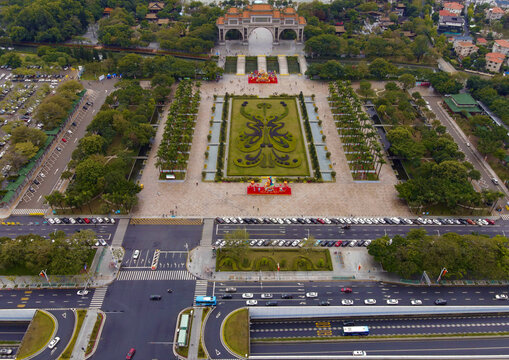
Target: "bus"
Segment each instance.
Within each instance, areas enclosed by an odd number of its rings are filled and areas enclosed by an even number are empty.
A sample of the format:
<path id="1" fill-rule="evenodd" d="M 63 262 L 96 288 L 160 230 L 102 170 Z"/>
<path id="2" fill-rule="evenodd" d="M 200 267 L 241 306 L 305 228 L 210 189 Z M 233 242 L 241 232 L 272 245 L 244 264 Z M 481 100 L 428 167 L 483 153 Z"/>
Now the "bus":
<path id="1" fill-rule="evenodd" d="M 211 296 L 197 296 L 195 302 L 197 306 L 215 306 L 217 303 L 216 298 L 215 296 L 209 297 Z"/>
<path id="2" fill-rule="evenodd" d="M 346 336 L 362 336 L 369 335 L 369 327 L 367 326 L 346 326 L 348 327 L 343 327 L 343 335 Z"/>

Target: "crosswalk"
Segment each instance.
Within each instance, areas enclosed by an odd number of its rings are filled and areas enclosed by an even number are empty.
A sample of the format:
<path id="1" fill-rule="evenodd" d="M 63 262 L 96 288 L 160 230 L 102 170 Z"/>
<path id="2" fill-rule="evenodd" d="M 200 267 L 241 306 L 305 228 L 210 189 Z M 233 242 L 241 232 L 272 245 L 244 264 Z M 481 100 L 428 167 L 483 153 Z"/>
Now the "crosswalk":
<path id="1" fill-rule="evenodd" d="M 194 280 L 197 278 L 186 270 L 153 271 L 151 270 L 142 271 L 130 270 L 125 271 L 120 271 L 117 280 L 124 281 L 149 280 Z"/>
<path id="2" fill-rule="evenodd" d="M 12 211 L 12 215 L 22 215 L 39 214 L 43 214 L 48 210 L 46 209 L 19 209 L 17 208 Z"/>
<path id="3" fill-rule="evenodd" d="M 196 297 L 199 296 L 205 296 L 207 295 L 208 281 L 206 280 L 197 280 L 195 286 L 194 298 L 196 301 Z"/>
<path id="4" fill-rule="evenodd" d="M 102 305 L 107 291 L 109 289 L 106 287 L 103 287 L 95 289 L 94 294 L 90 303 L 90 308 L 101 308 Z"/>
<path id="5" fill-rule="evenodd" d="M 509 220 L 509 214 L 503 214 L 501 215 L 500 215 L 503 220 Z"/>

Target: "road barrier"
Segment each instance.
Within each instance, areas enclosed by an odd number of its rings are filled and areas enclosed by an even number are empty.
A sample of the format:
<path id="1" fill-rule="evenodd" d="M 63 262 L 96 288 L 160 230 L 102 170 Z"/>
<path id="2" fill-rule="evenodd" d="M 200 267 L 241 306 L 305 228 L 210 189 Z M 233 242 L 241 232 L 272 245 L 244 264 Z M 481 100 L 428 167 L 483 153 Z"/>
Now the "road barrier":
<path id="1" fill-rule="evenodd" d="M 151 267 L 152 270 L 156 270 L 158 265 L 158 262 L 160 254 L 160 250 L 158 249 L 156 249 L 154 253 L 154 254 Z"/>

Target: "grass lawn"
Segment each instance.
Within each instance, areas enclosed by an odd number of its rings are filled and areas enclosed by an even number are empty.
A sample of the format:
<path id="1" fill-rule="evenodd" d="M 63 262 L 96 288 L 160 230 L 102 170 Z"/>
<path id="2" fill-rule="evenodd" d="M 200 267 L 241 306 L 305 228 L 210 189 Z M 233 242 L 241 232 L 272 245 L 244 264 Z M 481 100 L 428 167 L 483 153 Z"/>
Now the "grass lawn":
<path id="1" fill-rule="evenodd" d="M 74 333 L 72 338 L 64 352 L 62 354 L 59 360 L 70 359 L 71 356 L 79 333 L 86 315 L 87 311 L 88 310 L 77 310 L 77 323 L 76 330 Z"/>
<path id="2" fill-rule="evenodd" d="M 281 271 L 329 271 L 333 270 L 329 249 L 313 249 L 309 251 L 302 249 L 249 249 L 246 253 L 239 256 L 231 250 L 225 249 L 221 249 L 217 252 L 216 263 L 216 267 L 217 271 L 276 271 L 278 263 Z"/>
<path id="3" fill-rule="evenodd" d="M 55 324 L 52 318 L 42 311 L 37 311 L 23 339 L 22 344 L 17 355 L 17 359 L 22 359 L 38 351 L 46 345 L 50 340 L 54 330 Z"/>
<path id="4" fill-rule="evenodd" d="M 242 357 L 249 355 L 249 343 L 250 339 L 249 332 L 249 328 L 248 309 L 241 309 L 236 311 L 227 318 L 223 330 L 224 341 L 231 350 Z"/>
<path id="5" fill-rule="evenodd" d="M 189 343 L 187 343 L 187 346 L 179 347 L 177 347 L 175 348 L 177 353 L 182 356 L 187 358 L 188 354 L 189 347 Z M 189 315 L 189 317 L 188 332 L 191 331 L 192 325 L 193 327 L 191 312 L 192 309 L 189 309 L 182 312 L 181 316 L 185 314 Z M 188 341 L 189 339 L 190 334 L 188 333 Z"/>
<path id="6" fill-rule="evenodd" d="M 295 98 L 271 98 L 259 99 L 235 97 L 232 103 L 232 111 L 229 143 L 227 176 L 310 176 L 303 136 Z M 280 102 L 284 102 L 285 106 Z"/>
<path id="7" fill-rule="evenodd" d="M 97 336 L 99 331 L 99 329 L 103 320 L 103 316 L 100 312 L 97 314 L 97 318 L 91 335 L 90 334 L 90 339 L 88 344 L 87 347 L 86 354 L 89 354 L 92 350 L 96 341 Z"/>

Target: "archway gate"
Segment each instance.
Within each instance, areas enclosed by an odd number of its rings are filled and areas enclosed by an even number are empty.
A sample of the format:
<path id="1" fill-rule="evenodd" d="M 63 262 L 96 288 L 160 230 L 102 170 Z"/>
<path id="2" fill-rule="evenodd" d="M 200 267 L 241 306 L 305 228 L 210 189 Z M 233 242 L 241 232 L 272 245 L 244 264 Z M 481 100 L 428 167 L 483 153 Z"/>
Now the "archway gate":
<path id="1" fill-rule="evenodd" d="M 230 30 L 238 30 L 241 34 L 243 43 L 247 44 L 251 32 L 258 28 L 266 28 L 271 32 L 274 45 L 279 43 L 281 33 L 285 30 L 295 30 L 297 43 L 302 43 L 303 39 L 303 32 L 306 24 L 306 20 L 297 14 L 294 8 L 289 7 L 281 10 L 275 9 L 272 5 L 266 4 L 254 4 L 246 6 L 246 9 L 230 8 L 224 16 L 217 19 L 216 23 L 219 33 L 219 42 L 224 45 L 226 33 Z"/>

